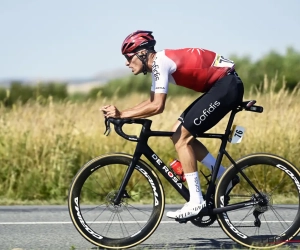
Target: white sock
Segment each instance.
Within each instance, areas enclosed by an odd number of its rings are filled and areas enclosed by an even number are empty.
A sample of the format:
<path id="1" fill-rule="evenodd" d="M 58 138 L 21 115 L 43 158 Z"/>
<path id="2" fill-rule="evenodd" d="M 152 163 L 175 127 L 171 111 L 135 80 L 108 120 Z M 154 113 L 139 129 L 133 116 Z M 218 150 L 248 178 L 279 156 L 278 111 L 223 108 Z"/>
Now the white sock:
<path id="1" fill-rule="evenodd" d="M 203 203 L 204 200 L 202 194 L 200 183 L 199 176 L 198 172 L 195 172 L 191 173 L 185 173 L 185 175 L 188 185 L 190 194 L 190 198 L 189 202 L 199 204 Z"/>
<path id="2" fill-rule="evenodd" d="M 205 165 L 211 172 L 216 162 L 216 160 L 209 152 L 201 162 L 204 166 Z M 226 168 L 224 168 L 221 164 L 219 170 L 217 177 L 217 179 L 221 179 L 220 178 L 223 174 L 225 172 Z"/>

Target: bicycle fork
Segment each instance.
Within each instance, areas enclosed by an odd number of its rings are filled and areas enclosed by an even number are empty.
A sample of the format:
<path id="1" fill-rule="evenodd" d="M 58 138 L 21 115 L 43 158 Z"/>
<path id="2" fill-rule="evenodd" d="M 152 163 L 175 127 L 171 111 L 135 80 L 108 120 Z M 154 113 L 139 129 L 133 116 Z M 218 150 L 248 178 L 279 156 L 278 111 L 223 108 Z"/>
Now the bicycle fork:
<path id="1" fill-rule="evenodd" d="M 120 186 L 119 191 L 118 191 L 114 200 L 113 203 L 115 206 L 119 205 L 121 200 L 125 193 L 125 189 L 127 184 L 128 184 L 130 178 L 141 156 L 141 154 L 139 153 L 135 153 L 129 166 L 127 170 Z"/>

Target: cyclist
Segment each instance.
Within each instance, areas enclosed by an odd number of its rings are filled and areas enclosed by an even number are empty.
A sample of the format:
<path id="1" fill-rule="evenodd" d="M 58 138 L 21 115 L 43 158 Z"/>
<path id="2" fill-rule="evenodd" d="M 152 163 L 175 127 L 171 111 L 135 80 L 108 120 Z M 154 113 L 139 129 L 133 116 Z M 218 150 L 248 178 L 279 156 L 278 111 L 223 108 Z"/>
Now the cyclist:
<path id="1" fill-rule="evenodd" d="M 215 164 L 216 160 L 201 142 L 195 138 L 214 126 L 230 111 L 242 102 L 244 90 L 243 83 L 236 73 L 233 62 L 212 51 L 200 48 L 167 49 L 157 52 L 155 51 L 154 47 L 156 43 L 151 31 L 138 30 L 127 36 L 123 42 L 121 50 L 126 59 L 126 64 L 132 71 L 134 75 L 142 74 L 152 73 L 152 85 L 149 99 L 129 109 L 121 111 L 113 105 L 106 105 L 101 108 L 105 117 L 124 118 L 144 118 L 162 113 L 165 107 L 169 83 L 188 88 L 198 92 L 204 93 L 186 108 L 173 127 L 174 134 L 171 138 L 174 144 L 186 178 L 190 194 L 190 200 L 180 210 L 167 212 L 167 217 L 183 219 L 197 215 L 206 205 L 202 195 L 197 167 L 197 160 L 211 170 Z M 233 180 L 227 189 L 227 194 L 239 180 Z M 225 170 L 224 166 L 220 166 L 217 178 L 221 177 Z"/>

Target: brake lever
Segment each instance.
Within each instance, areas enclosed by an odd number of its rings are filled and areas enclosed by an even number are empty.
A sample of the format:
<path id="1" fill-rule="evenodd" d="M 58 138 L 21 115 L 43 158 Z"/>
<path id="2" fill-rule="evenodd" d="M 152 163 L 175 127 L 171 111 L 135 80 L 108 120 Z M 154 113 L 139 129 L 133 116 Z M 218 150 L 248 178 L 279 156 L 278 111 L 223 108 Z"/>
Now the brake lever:
<path id="1" fill-rule="evenodd" d="M 110 122 L 108 118 L 105 118 L 105 125 L 106 129 L 104 133 L 104 135 L 108 136 L 110 134 L 111 130 L 110 126 Z"/>

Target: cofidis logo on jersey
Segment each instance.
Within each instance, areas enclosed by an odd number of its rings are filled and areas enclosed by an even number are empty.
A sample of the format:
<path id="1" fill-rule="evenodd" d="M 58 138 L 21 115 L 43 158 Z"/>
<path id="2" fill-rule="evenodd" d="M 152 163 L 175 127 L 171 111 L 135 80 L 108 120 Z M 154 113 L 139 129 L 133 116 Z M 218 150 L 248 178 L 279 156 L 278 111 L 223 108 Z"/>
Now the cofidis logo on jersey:
<path id="1" fill-rule="evenodd" d="M 152 64 L 152 72 L 156 82 L 157 81 L 158 81 L 160 76 L 159 69 L 159 65 L 157 65 L 155 59 Z M 157 59 L 157 58 L 158 57 L 154 58 Z"/>
<path id="2" fill-rule="evenodd" d="M 202 115 L 201 114 L 199 118 L 194 119 L 194 124 L 198 126 L 199 124 L 200 126 L 201 122 L 205 121 L 208 116 L 219 106 L 220 106 L 220 102 L 216 101 L 215 102 L 210 104 L 208 108 L 209 109 L 204 109 Z"/>

